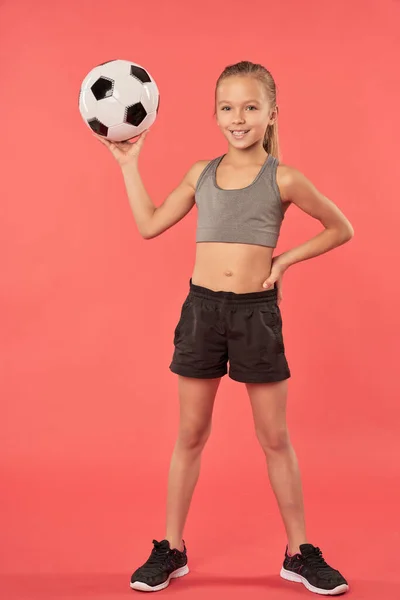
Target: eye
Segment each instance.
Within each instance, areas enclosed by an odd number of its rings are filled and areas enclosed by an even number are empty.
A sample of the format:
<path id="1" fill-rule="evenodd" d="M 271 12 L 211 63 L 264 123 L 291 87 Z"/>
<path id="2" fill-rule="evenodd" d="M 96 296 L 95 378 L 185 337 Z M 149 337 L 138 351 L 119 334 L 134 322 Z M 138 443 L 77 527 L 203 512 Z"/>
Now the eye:
<path id="1" fill-rule="evenodd" d="M 228 110 L 231 108 L 227 106 L 225 106 L 220 109 L 223 111 Z"/>
<path id="2" fill-rule="evenodd" d="M 246 108 L 257 110 L 257 107 L 253 105 L 250 105 Z"/>

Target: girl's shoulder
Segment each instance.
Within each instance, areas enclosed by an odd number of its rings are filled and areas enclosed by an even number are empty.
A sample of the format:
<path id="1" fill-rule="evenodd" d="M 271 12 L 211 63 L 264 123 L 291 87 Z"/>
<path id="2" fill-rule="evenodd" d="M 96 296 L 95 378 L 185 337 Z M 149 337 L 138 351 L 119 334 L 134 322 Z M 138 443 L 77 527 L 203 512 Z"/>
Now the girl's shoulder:
<path id="1" fill-rule="evenodd" d="M 209 159 L 207 160 L 200 160 L 194 163 L 188 172 L 187 177 L 193 189 L 196 189 L 198 183 L 201 176 L 207 168 L 215 159 Z"/>
<path id="2" fill-rule="evenodd" d="M 281 197 L 284 202 L 290 200 L 289 190 L 299 172 L 297 169 L 290 165 L 280 162 L 279 163 L 276 172 L 276 181 L 279 188 Z"/>
<path id="3" fill-rule="evenodd" d="M 197 171 L 201 171 L 200 172 L 206 168 L 214 159 L 208 159 L 206 160 L 200 160 L 195 163 L 194 163 L 193 167 L 195 167 Z"/>

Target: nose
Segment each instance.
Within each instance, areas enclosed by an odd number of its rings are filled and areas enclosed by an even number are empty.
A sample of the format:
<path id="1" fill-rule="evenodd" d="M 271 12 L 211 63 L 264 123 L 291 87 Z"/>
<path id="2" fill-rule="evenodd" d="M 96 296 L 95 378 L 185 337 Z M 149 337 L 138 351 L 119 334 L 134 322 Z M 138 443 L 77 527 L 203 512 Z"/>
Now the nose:
<path id="1" fill-rule="evenodd" d="M 244 123 L 245 121 L 243 114 L 244 113 L 238 112 L 236 113 L 235 113 L 233 118 L 232 120 L 232 124 L 235 124 Z"/>

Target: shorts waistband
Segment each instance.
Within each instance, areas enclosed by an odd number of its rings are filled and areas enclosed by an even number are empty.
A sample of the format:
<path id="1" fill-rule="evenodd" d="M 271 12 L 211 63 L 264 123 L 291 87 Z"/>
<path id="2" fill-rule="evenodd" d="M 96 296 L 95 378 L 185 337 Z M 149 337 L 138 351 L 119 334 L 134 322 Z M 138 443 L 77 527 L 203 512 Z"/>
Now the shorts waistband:
<path id="1" fill-rule="evenodd" d="M 189 284 L 190 296 L 202 298 L 227 303 L 236 304 L 245 303 L 247 304 L 265 302 L 276 302 L 277 298 L 277 291 L 276 287 L 270 289 L 257 292 L 239 293 L 227 291 L 215 291 L 208 288 L 193 284 L 190 278 Z"/>

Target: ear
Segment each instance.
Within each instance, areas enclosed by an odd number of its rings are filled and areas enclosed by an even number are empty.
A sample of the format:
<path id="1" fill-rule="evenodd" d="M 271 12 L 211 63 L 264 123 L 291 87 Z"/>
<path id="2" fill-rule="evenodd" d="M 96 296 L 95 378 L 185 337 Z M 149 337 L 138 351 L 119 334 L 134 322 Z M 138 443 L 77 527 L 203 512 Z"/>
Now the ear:
<path id="1" fill-rule="evenodd" d="M 279 108 L 277 105 L 271 112 L 271 117 L 270 115 L 271 121 L 270 125 L 273 125 L 276 121 L 278 117 L 279 112 Z"/>

